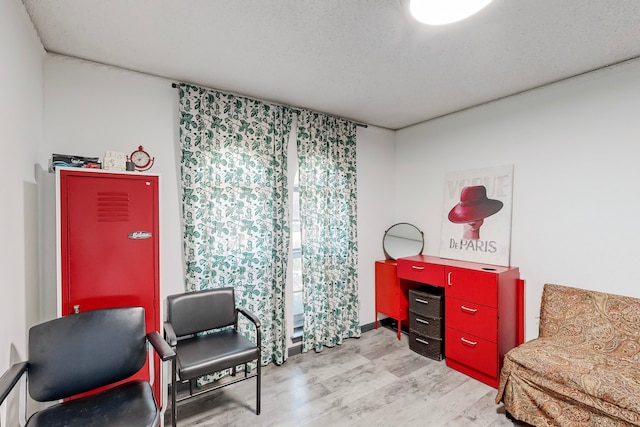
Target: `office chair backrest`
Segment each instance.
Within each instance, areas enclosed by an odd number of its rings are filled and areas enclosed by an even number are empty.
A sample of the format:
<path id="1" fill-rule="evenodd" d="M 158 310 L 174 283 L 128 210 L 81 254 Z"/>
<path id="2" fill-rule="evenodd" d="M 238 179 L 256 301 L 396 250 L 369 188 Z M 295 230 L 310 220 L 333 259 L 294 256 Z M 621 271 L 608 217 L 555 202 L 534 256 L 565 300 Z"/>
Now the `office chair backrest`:
<path id="1" fill-rule="evenodd" d="M 143 307 L 128 307 L 126 308 L 104 309 L 75 314 L 52 320 L 32 327 L 29 332 L 29 365 L 28 369 L 29 393 L 34 400 L 43 402 L 55 400 L 71 396 L 122 380 L 134 374 L 144 365 L 147 353 L 144 311 Z"/>
<path id="2" fill-rule="evenodd" d="M 172 325 L 178 337 L 227 326 L 235 324 L 236 319 L 234 290 L 232 286 L 214 289 L 184 293 L 167 297 L 167 319 Z"/>

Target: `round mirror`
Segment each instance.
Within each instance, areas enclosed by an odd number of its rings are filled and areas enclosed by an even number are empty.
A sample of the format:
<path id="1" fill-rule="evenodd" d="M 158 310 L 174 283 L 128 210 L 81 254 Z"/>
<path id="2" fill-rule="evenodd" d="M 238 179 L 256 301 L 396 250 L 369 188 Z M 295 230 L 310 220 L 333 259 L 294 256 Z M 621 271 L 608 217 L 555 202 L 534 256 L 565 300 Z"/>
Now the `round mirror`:
<path id="1" fill-rule="evenodd" d="M 422 232 L 414 225 L 407 223 L 398 223 L 386 230 L 383 240 L 383 249 L 387 259 L 395 260 L 402 257 L 412 256 L 421 254 L 424 247 L 424 237 Z"/>

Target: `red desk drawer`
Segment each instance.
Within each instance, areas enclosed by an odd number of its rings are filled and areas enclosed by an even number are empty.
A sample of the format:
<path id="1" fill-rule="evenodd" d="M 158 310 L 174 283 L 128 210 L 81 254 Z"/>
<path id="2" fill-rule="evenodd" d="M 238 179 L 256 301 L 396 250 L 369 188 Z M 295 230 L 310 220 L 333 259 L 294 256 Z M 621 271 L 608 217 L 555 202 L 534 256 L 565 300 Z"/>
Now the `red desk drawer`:
<path id="1" fill-rule="evenodd" d="M 407 259 L 399 259 L 397 265 L 399 278 L 436 286 L 444 286 L 444 265 L 431 264 L 427 263 L 405 260 Z"/>
<path id="2" fill-rule="evenodd" d="M 445 299 L 446 326 L 466 332 L 494 343 L 497 343 L 498 323 L 498 317 L 496 309 L 469 302 L 449 297 Z"/>
<path id="3" fill-rule="evenodd" d="M 498 377 L 497 348 L 497 344 L 493 343 L 470 334 L 464 333 L 446 326 L 445 339 L 446 350 L 445 351 L 446 357 L 492 377 Z"/>
<path id="4" fill-rule="evenodd" d="M 446 296 L 457 298 L 491 307 L 497 308 L 498 298 L 498 279 L 495 273 L 451 267 L 447 267 L 447 280 Z"/>

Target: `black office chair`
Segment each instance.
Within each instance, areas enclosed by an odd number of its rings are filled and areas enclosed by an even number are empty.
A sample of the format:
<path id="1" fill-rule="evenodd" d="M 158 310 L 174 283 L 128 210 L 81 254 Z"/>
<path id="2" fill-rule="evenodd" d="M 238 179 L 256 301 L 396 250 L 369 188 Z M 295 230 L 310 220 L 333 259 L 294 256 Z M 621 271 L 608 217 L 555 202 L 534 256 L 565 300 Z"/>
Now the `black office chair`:
<path id="1" fill-rule="evenodd" d="M 147 339 L 163 361 L 175 360 L 175 353 L 157 332 L 146 334 L 145 329 L 144 310 L 141 306 L 90 311 L 58 318 L 35 326 L 29 329 L 28 361 L 15 364 L 0 378 L 0 404 L 4 401 L 23 374 L 27 375 L 27 386 L 30 396 L 38 402 L 63 401 L 31 415 L 26 425 L 30 427 L 43 426 L 153 426 L 159 426 L 161 412 L 156 402 L 151 385 L 145 380 L 133 379 L 102 391 L 70 399 L 66 399 L 126 379 L 141 369 L 147 358 Z"/>
<path id="2" fill-rule="evenodd" d="M 177 378 L 182 382 L 189 382 L 189 395 L 177 400 L 176 376 L 173 377 L 171 387 L 172 404 L 175 408 L 176 403 L 256 376 L 256 414 L 260 415 L 261 359 L 261 323 L 255 315 L 241 308 L 236 308 L 233 287 L 221 288 L 167 296 L 167 321 L 164 327 L 166 340 L 176 352 Z M 193 387 L 199 377 L 231 368 L 234 377 L 238 365 L 244 365 L 244 376 L 194 393 Z M 250 341 L 237 331 L 238 313 L 242 314 L 254 324 L 256 332 L 256 344 Z M 255 374 L 247 376 L 247 363 L 257 359 L 257 369 Z M 176 418 L 172 422 L 176 426 Z"/>

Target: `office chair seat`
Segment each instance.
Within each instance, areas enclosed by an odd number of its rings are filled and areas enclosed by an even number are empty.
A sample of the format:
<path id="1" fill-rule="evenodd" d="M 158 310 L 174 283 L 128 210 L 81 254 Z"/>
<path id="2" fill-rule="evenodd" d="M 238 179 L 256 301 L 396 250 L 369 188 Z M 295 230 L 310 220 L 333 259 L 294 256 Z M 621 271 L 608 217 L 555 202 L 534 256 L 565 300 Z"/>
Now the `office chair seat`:
<path id="1" fill-rule="evenodd" d="M 259 358 L 259 349 L 256 345 L 234 330 L 226 330 L 215 334 L 199 336 L 181 343 L 177 355 L 178 373 L 181 378 L 195 378 L 233 366 L 240 365 Z"/>
<path id="2" fill-rule="evenodd" d="M 152 388 L 148 382 L 143 380 L 134 380 L 99 393 L 58 404 L 34 414 L 27 422 L 27 427 L 81 427 L 104 426 L 119 427 L 159 425 L 159 413 L 155 405 Z"/>

